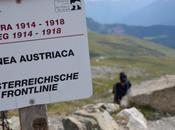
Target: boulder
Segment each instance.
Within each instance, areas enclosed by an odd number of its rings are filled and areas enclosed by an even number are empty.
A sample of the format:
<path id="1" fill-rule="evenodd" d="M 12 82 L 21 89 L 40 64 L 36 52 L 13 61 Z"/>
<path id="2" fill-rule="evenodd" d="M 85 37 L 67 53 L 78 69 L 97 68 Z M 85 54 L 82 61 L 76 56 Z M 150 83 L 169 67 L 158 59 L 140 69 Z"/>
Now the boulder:
<path id="1" fill-rule="evenodd" d="M 67 118 L 63 119 L 63 125 L 65 130 L 86 130 L 86 127 L 83 125 L 85 124 L 83 124 L 77 119 L 73 117 L 69 116 L 70 117 L 65 117 Z"/>
<path id="2" fill-rule="evenodd" d="M 172 99 L 175 99 L 175 75 L 168 75 L 166 76 L 160 78 L 160 79 L 148 81 L 142 83 L 138 85 L 132 87 L 130 94 L 129 101 L 130 99 L 130 103 L 143 106 L 149 106 L 153 108 L 162 112 L 170 113 L 175 114 L 175 101 Z"/>
<path id="3" fill-rule="evenodd" d="M 12 128 L 12 130 L 19 130 L 20 128 L 20 122 L 18 117 L 14 116 L 13 117 L 9 119 L 10 128 Z"/>
<path id="4" fill-rule="evenodd" d="M 81 110 L 80 110 L 74 113 L 76 115 L 81 116 L 85 118 L 89 118 L 93 119 L 97 122 L 98 126 L 97 128 L 99 128 L 96 130 L 119 130 L 119 126 L 117 124 L 108 112 L 104 110 L 103 111 L 101 110 L 96 109 L 96 110 L 89 112 L 91 111 Z"/>
<path id="5" fill-rule="evenodd" d="M 105 110 L 111 114 L 112 114 L 120 110 L 120 106 L 118 104 L 108 103 L 100 103 L 96 104 L 95 105 L 93 104 L 87 105 L 82 108 L 85 109 L 88 111 L 92 111 L 96 109 L 100 109 Z"/>
<path id="6" fill-rule="evenodd" d="M 121 111 L 121 112 L 117 114 L 118 118 L 125 118 L 127 121 L 127 125 L 126 125 L 129 129 L 130 130 L 147 130 L 147 121 L 141 112 L 140 112 L 135 108 L 131 108 L 129 109 L 125 109 Z"/>
<path id="7" fill-rule="evenodd" d="M 66 130 L 119 130 L 119 127 L 110 114 L 110 113 L 114 113 L 114 112 L 119 110 L 119 106 L 114 104 L 108 104 L 100 103 L 95 105 L 93 104 L 87 105 L 85 106 L 81 109 L 77 111 L 70 116 L 64 119 L 63 120 L 63 125 L 65 129 Z"/>
<path id="8" fill-rule="evenodd" d="M 63 125 L 65 130 L 99 130 L 98 124 L 97 123 L 94 119 L 87 117 L 78 116 L 74 115 L 70 115 L 72 116 L 67 117 L 64 119 L 63 120 Z"/>
<path id="9" fill-rule="evenodd" d="M 129 92 L 127 95 L 123 97 L 120 103 L 120 107 L 123 108 L 129 108 L 130 107 L 129 96 Z"/>
<path id="10" fill-rule="evenodd" d="M 62 122 L 63 116 L 59 116 L 54 115 L 50 116 L 49 115 L 48 120 L 49 130 L 64 130 Z"/>

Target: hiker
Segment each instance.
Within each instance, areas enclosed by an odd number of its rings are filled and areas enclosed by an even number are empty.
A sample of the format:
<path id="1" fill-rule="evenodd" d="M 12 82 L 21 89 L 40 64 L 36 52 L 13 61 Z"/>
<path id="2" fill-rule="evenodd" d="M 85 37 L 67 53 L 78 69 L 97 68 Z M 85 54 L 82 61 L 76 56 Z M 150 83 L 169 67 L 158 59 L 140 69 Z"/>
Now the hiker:
<path id="1" fill-rule="evenodd" d="M 116 82 L 118 83 L 114 84 L 113 89 L 114 99 L 114 103 L 120 104 L 120 102 L 125 95 L 126 95 L 128 91 L 131 87 L 131 83 L 130 82 L 127 78 L 127 75 L 123 72 L 122 72 L 119 74 L 119 78 L 120 82 Z"/>

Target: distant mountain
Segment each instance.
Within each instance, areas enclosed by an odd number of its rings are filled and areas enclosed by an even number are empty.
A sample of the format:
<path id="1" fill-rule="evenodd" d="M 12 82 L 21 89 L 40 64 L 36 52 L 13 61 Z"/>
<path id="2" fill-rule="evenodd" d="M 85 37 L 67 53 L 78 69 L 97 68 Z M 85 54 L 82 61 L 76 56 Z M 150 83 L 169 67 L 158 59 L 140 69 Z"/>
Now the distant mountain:
<path id="1" fill-rule="evenodd" d="M 174 15 L 175 9 L 175 0 L 157 0 L 155 1 L 149 5 L 134 12 L 123 19 L 124 21 L 128 21 L 125 23 L 132 25 L 155 25 L 159 24 L 164 25 L 175 25 L 175 19 Z"/>
<path id="2" fill-rule="evenodd" d="M 175 25 L 175 19 L 174 15 L 175 9 L 175 0 L 86 0 L 86 11 L 87 17 L 90 17 L 101 23 L 105 24 L 118 23 L 122 23 L 130 25 L 140 25 L 145 26 L 156 25 L 160 24 L 161 25 Z"/>
<path id="3" fill-rule="evenodd" d="M 117 35 L 121 35 L 132 36 L 144 39 L 156 42 L 159 44 L 173 48 L 175 48 L 175 26 L 162 25 L 148 26 L 130 26 L 123 24 L 101 24 L 97 22 L 90 18 L 87 18 L 87 23 L 89 31 L 104 34 Z"/>

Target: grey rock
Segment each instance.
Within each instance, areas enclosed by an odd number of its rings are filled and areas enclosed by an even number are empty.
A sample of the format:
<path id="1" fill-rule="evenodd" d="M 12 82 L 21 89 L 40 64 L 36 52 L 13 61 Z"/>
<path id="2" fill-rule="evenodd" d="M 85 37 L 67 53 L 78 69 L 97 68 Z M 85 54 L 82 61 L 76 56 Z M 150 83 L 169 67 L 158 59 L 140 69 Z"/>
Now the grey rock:
<path id="1" fill-rule="evenodd" d="M 20 130 L 20 122 L 18 117 L 14 116 L 10 119 L 9 118 L 10 128 L 12 128 L 14 130 Z"/>
<path id="2" fill-rule="evenodd" d="M 168 118 L 163 118 L 159 120 L 153 121 L 149 121 L 148 124 L 148 130 L 175 130 L 175 117 L 166 117 Z"/>
<path id="3" fill-rule="evenodd" d="M 129 109 L 125 109 L 123 110 L 119 113 L 116 115 L 120 118 L 125 118 L 127 121 L 127 125 L 126 125 L 129 129 L 130 130 L 147 130 L 147 121 L 141 112 L 140 112 L 135 108 L 131 108 Z"/>
<path id="4" fill-rule="evenodd" d="M 97 122 L 95 122 L 97 121 L 91 118 L 87 117 L 72 115 L 68 117 L 67 116 L 64 120 L 63 118 L 63 123 L 65 130 L 99 130 L 99 127 Z"/>
<path id="5" fill-rule="evenodd" d="M 119 110 L 119 106 L 115 104 L 105 103 L 101 103 L 97 104 L 90 104 L 83 107 L 81 108 L 83 109 L 78 110 L 68 117 L 67 116 L 64 120 L 63 118 L 63 123 L 65 130 L 119 130 L 119 127 L 110 114 L 110 113 L 114 113 L 114 112 Z"/>
<path id="6" fill-rule="evenodd" d="M 121 102 L 120 103 L 120 107 L 123 108 L 129 108 L 130 107 L 129 96 L 129 91 L 128 94 L 122 98 Z"/>
<path id="7" fill-rule="evenodd" d="M 83 107 L 83 109 L 84 109 L 90 112 L 93 111 L 91 112 L 96 111 L 99 109 L 100 110 L 105 110 L 109 113 L 112 114 L 120 110 L 120 106 L 118 104 L 108 103 L 97 103 L 99 104 L 94 104 L 96 105 L 92 104 L 88 105 Z"/>
<path id="8" fill-rule="evenodd" d="M 48 120 L 49 130 L 64 130 L 62 122 L 63 117 L 61 116 L 52 116 L 48 118 Z"/>
<path id="9" fill-rule="evenodd" d="M 63 125 L 65 130 L 86 130 L 86 127 L 83 125 L 85 124 L 83 124 L 77 119 L 73 117 L 70 116 L 63 119 Z"/>
<path id="10" fill-rule="evenodd" d="M 74 113 L 76 115 L 81 116 L 85 118 L 87 118 L 85 117 L 91 118 L 97 121 L 98 127 L 96 128 L 100 128 L 96 130 L 119 130 L 119 126 L 117 124 L 108 112 L 104 110 L 105 111 L 101 111 L 97 109 L 94 111 L 90 111 L 92 112 L 84 110 L 80 110 Z"/>
<path id="11" fill-rule="evenodd" d="M 139 105 L 145 106 L 149 106 L 160 111 L 164 112 L 171 113 L 175 114 L 175 101 L 172 99 L 175 99 L 175 75 L 168 75 L 166 76 L 160 78 L 160 79 L 148 81 L 142 83 L 133 87 L 132 87 L 129 99 L 131 103 L 133 103 Z"/>

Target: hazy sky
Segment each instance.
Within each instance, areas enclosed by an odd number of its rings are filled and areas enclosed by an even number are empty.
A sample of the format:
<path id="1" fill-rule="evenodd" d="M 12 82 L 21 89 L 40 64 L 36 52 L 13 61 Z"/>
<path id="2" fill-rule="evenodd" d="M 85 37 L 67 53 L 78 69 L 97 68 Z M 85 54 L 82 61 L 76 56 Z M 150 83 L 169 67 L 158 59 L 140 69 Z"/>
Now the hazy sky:
<path id="1" fill-rule="evenodd" d="M 97 20 L 98 21 L 104 21 L 104 23 L 109 22 L 107 23 L 112 23 L 114 22 L 113 19 L 116 19 L 116 21 L 123 18 L 128 16 L 129 15 L 133 12 L 150 4 L 157 0 L 85 0 L 86 2 L 86 13 L 88 17 L 91 17 Z M 116 18 L 112 18 L 115 17 L 116 15 Z M 115 16 L 113 15 L 114 13 L 115 15 Z"/>
<path id="2" fill-rule="evenodd" d="M 102 15 L 100 16 L 107 14 L 109 15 L 110 12 L 115 12 L 116 14 L 117 15 L 121 15 L 118 17 L 125 17 L 125 15 L 127 15 L 133 12 L 134 11 L 135 11 L 148 5 L 157 0 L 85 0 L 86 2 L 86 8 L 87 16 L 98 16 L 95 14 Z M 103 15 L 102 13 L 100 12 L 103 12 Z M 105 12 L 106 12 L 105 14 L 104 13 Z"/>

